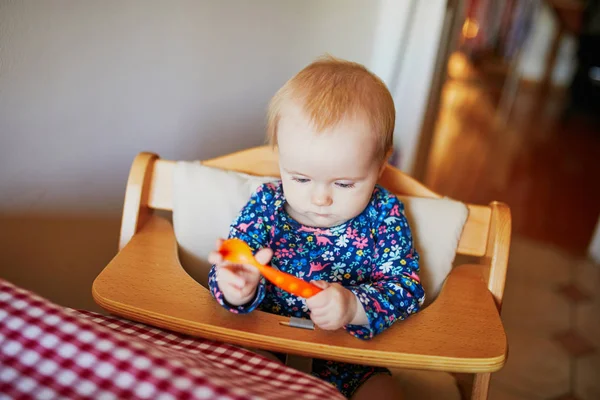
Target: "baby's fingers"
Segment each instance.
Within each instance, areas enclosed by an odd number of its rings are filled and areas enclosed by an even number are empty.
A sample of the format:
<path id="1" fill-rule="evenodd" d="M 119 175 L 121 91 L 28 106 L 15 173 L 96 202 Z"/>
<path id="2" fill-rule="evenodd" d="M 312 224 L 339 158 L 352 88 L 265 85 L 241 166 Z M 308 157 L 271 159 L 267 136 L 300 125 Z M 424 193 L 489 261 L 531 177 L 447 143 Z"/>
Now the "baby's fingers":
<path id="1" fill-rule="evenodd" d="M 323 281 L 317 280 L 319 281 L 311 281 L 311 283 L 321 289 L 326 289 L 330 286 L 331 286 L 328 282 L 324 281 Z"/>
<path id="2" fill-rule="evenodd" d="M 240 295 L 243 297 L 248 297 L 256 290 L 256 286 L 252 285 L 247 285 L 242 288 L 240 288 Z"/>
<path id="3" fill-rule="evenodd" d="M 242 276 L 237 273 L 229 266 L 220 266 L 217 271 L 217 277 L 218 281 L 224 283 L 229 284 L 239 289 L 246 285 L 246 279 Z"/>
<path id="4" fill-rule="evenodd" d="M 211 251 L 213 252 L 210 252 L 208 257 L 208 261 L 210 264 L 217 265 L 223 263 L 223 258 L 220 253 L 216 251 Z"/>
<path id="5" fill-rule="evenodd" d="M 273 251 L 269 248 L 264 248 L 260 250 L 255 254 L 255 259 L 261 264 L 265 265 L 269 263 L 270 262 L 273 255 Z"/>
<path id="6" fill-rule="evenodd" d="M 219 251 L 224 241 L 224 240 L 220 238 L 215 241 L 215 250 L 209 253 L 208 259 L 209 263 L 213 264 L 217 264 L 222 263 L 223 259 Z"/>

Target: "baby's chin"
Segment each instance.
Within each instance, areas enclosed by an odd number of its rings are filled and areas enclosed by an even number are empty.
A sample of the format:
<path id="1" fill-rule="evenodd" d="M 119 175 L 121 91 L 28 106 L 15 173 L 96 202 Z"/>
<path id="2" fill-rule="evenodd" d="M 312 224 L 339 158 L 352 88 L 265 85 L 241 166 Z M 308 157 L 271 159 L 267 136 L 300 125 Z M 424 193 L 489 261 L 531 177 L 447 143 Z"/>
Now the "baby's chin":
<path id="1" fill-rule="evenodd" d="M 332 228 L 343 224 L 350 220 L 359 214 L 351 216 L 343 216 L 335 214 L 322 214 L 306 211 L 298 211 L 291 206 L 289 202 L 285 204 L 285 208 L 288 214 L 297 222 L 308 227 L 319 228 Z"/>
<path id="2" fill-rule="evenodd" d="M 300 221 L 305 225 L 311 226 L 317 228 L 330 228 L 338 226 L 343 224 L 353 218 L 346 218 L 334 215 L 326 215 L 328 216 L 320 215 L 314 215 L 310 214 L 308 215 L 304 215 L 304 222 Z"/>

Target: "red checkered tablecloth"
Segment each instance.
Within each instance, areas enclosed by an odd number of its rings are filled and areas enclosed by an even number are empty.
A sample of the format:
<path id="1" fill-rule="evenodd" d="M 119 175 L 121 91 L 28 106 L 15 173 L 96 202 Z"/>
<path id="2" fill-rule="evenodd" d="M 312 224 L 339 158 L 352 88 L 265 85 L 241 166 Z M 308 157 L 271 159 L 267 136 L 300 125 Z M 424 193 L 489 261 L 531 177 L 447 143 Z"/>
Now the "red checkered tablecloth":
<path id="1" fill-rule="evenodd" d="M 183 398 L 233 400 L 253 399 L 343 399 L 336 389 L 315 378 L 235 346 L 173 333 L 118 318 L 60 307 L 32 293 L 0 279 L 0 399 L 14 398 L 51 399 L 59 398 L 120 399 L 178 399 Z"/>

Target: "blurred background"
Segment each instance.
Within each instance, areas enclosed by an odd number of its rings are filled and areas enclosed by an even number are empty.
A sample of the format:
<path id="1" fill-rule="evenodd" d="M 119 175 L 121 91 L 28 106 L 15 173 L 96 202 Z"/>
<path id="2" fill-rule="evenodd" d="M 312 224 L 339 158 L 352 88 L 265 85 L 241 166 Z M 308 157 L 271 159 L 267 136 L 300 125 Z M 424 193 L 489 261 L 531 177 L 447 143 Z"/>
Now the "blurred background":
<path id="1" fill-rule="evenodd" d="M 497 200 L 509 203 L 513 216 L 513 241 L 503 314 L 511 349 L 508 365 L 493 377 L 491 399 L 600 399 L 600 129 L 600 2 L 596 0 L 294 0 L 215 1 L 107 0 L 0 0 L 0 277 L 64 305 L 99 311 L 90 295 L 91 282 L 116 253 L 122 203 L 129 167 L 138 151 L 153 151 L 168 159 L 204 159 L 264 143 L 265 110 L 270 97 L 292 75 L 315 58 L 326 53 L 363 63 L 385 81 L 395 99 L 398 114 L 393 163 L 441 194 L 467 202 L 484 204 Z"/>

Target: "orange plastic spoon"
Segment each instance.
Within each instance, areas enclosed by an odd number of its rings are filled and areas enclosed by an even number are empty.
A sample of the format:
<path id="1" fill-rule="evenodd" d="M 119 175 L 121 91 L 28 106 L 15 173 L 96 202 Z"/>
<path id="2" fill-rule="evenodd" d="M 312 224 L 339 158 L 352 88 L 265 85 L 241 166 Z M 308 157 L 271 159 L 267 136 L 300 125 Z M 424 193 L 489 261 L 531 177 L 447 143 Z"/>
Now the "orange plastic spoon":
<path id="1" fill-rule="evenodd" d="M 312 284 L 287 273 L 280 271 L 268 266 L 263 265 L 256 261 L 249 246 L 243 241 L 236 238 L 232 238 L 224 241 L 219 250 L 219 252 L 224 260 L 238 264 L 247 264 L 255 266 L 263 276 L 276 286 L 290 293 L 303 298 L 308 298 L 320 292 L 322 289 Z"/>

